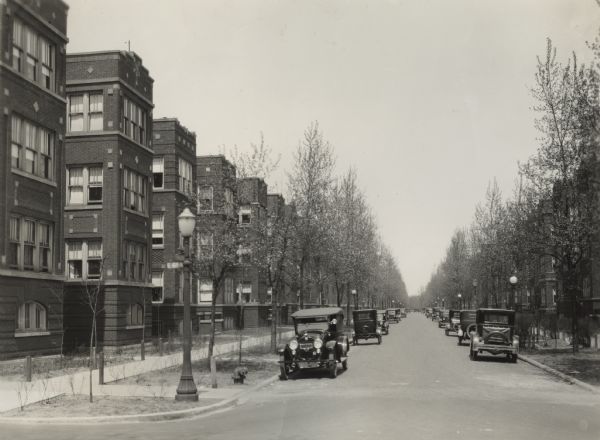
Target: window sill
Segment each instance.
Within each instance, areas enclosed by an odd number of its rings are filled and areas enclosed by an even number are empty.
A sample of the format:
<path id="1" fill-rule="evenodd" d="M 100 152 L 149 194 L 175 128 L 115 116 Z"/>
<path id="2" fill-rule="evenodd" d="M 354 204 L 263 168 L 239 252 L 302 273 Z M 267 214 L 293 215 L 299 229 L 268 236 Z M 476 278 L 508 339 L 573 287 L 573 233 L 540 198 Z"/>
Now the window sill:
<path id="1" fill-rule="evenodd" d="M 151 301 L 152 305 L 160 305 L 164 304 L 164 300 L 160 300 L 162 301 Z"/>
<path id="2" fill-rule="evenodd" d="M 126 325 L 125 329 L 128 330 L 143 329 L 144 327 L 144 325 Z"/>
<path id="3" fill-rule="evenodd" d="M 42 336 L 47 336 L 51 334 L 49 331 L 44 330 L 41 330 L 37 331 L 16 331 L 14 335 L 15 338 L 33 337 Z"/>
<path id="4" fill-rule="evenodd" d="M 152 245 L 152 249 L 163 249 L 165 248 L 164 245 Z"/>
<path id="5" fill-rule="evenodd" d="M 22 177 L 28 178 L 35 181 L 46 184 L 46 185 L 51 186 L 56 188 L 57 184 L 54 182 L 50 180 L 31 174 L 18 169 L 12 168 L 11 169 L 12 173 L 18 175 Z"/>
<path id="6" fill-rule="evenodd" d="M 123 207 L 123 210 L 126 212 L 137 215 L 141 217 L 148 218 L 148 215 L 142 212 L 133 210 L 129 208 Z"/>
<path id="7" fill-rule="evenodd" d="M 102 210 L 103 207 L 102 204 L 95 204 L 93 205 L 69 205 L 64 207 L 65 212 L 66 211 L 87 210 Z"/>

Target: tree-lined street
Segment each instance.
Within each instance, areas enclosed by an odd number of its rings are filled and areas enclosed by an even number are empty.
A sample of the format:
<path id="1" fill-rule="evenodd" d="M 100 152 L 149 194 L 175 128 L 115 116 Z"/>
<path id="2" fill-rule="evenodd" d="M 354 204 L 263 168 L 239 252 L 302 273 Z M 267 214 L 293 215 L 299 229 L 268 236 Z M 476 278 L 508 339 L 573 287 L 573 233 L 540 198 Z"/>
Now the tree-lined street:
<path id="1" fill-rule="evenodd" d="M 468 346 L 457 347 L 456 338 L 445 336 L 434 323 L 417 313 L 412 313 L 400 323 L 391 325 L 390 335 L 385 337 L 382 345 L 364 343 L 351 348 L 349 369 L 332 381 L 325 372 L 303 372 L 287 382 L 277 382 L 257 392 L 250 394 L 235 408 L 193 420 L 129 425 L 63 426 L 5 426 L 2 431 L 4 438 L 35 439 L 47 438 L 102 439 L 108 437 L 134 439 L 163 438 L 194 439 L 318 439 L 407 438 L 432 439 L 444 438 L 471 439 L 541 438 L 548 439 L 597 439 L 600 434 L 600 403 L 598 396 L 562 382 L 523 362 L 512 364 L 501 358 L 486 357 L 477 363 L 468 359 Z"/>

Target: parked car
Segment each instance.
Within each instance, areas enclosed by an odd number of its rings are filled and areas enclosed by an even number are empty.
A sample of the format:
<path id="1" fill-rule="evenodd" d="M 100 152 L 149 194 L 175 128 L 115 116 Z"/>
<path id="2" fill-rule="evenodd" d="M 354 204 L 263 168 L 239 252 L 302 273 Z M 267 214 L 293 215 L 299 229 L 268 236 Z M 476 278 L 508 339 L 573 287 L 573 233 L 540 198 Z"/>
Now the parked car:
<path id="1" fill-rule="evenodd" d="M 432 314 L 432 308 L 426 308 L 425 310 L 425 314 L 426 318 L 430 318 Z"/>
<path id="2" fill-rule="evenodd" d="M 377 310 L 373 309 L 362 309 L 353 311 L 354 330 L 352 332 L 352 341 L 354 345 L 357 345 L 359 340 L 364 339 L 364 340 L 377 339 L 377 343 L 381 345 L 382 337 L 382 331 L 377 324 Z"/>
<path id="3" fill-rule="evenodd" d="M 450 316 L 449 314 L 449 310 L 445 309 L 440 311 L 439 315 L 438 324 L 438 328 L 445 328 L 446 324 L 449 323 Z"/>
<path id="4" fill-rule="evenodd" d="M 476 310 L 460 310 L 460 324 L 457 332 L 458 340 L 457 344 L 462 346 L 462 341 L 469 339 L 472 332 L 475 332 L 476 320 Z"/>
<path id="5" fill-rule="evenodd" d="M 407 309 L 403 308 L 401 308 L 399 309 L 400 315 L 401 318 L 406 318 L 407 316 Z"/>
<path id="6" fill-rule="evenodd" d="M 446 324 L 445 327 L 445 335 L 449 337 L 451 331 L 452 332 L 458 333 L 458 330 L 460 326 L 460 310 L 451 310 L 453 309 L 449 310 L 449 320 Z"/>
<path id="7" fill-rule="evenodd" d="M 435 321 L 439 319 L 439 317 L 440 309 L 437 307 L 433 307 L 431 317 L 432 321 Z"/>
<path id="8" fill-rule="evenodd" d="M 383 335 L 388 335 L 389 333 L 389 324 L 387 319 L 385 310 L 378 310 L 377 313 L 378 326 L 381 328 L 381 331 Z"/>
<path id="9" fill-rule="evenodd" d="M 388 322 L 398 323 L 400 319 L 399 320 L 399 316 L 396 315 L 396 309 L 386 309 L 386 315 Z"/>
<path id="10" fill-rule="evenodd" d="M 287 380 L 290 373 L 304 369 L 328 368 L 330 378 L 336 378 L 339 363 L 345 371 L 348 367 L 348 353 L 350 348 L 348 338 L 344 331 L 344 316 L 343 309 L 336 307 L 324 307 L 322 308 L 304 309 L 296 312 L 291 315 L 294 324 L 295 336 L 283 347 L 279 348 L 280 380 Z"/>
<path id="11" fill-rule="evenodd" d="M 476 360 L 479 354 L 486 352 L 494 355 L 505 354 L 509 361 L 516 364 L 519 344 L 519 339 L 515 331 L 515 311 L 503 309 L 478 309 L 476 313 L 476 330 L 472 337 L 470 347 L 470 356 L 471 360 Z"/>

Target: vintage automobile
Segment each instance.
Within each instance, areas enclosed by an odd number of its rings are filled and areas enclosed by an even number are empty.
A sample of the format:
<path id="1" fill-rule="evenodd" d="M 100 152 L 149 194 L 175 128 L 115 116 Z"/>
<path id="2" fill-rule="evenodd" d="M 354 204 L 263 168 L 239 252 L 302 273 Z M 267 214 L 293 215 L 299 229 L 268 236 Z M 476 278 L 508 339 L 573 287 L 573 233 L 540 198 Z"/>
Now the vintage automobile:
<path id="1" fill-rule="evenodd" d="M 432 321 L 435 321 L 439 319 L 440 310 L 441 309 L 437 307 L 433 307 L 432 310 L 431 317 Z"/>
<path id="2" fill-rule="evenodd" d="M 384 335 L 388 335 L 389 333 L 389 323 L 388 323 L 385 310 L 378 310 L 377 313 L 377 317 L 378 325 L 381 329 L 382 334 Z"/>
<path id="3" fill-rule="evenodd" d="M 455 310 L 451 309 L 450 311 L 449 309 L 449 320 L 445 325 L 445 335 L 448 336 L 450 335 L 450 332 L 454 332 L 458 333 L 458 331 L 460 324 L 460 310 Z"/>
<path id="4" fill-rule="evenodd" d="M 445 328 L 447 323 L 449 323 L 450 319 L 449 310 L 445 309 L 439 311 L 438 329 L 439 328 Z"/>
<path id="5" fill-rule="evenodd" d="M 331 378 L 336 378 L 339 363 L 345 371 L 348 367 L 348 354 L 350 347 L 349 340 L 344 331 L 344 314 L 343 309 L 336 307 L 323 307 L 321 308 L 305 309 L 294 312 L 291 316 L 294 324 L 295 336 L 285 346 L 279 348 L 280 380 L 287 380 L 289 375 L 294 372 L 305 369 L 327 368 Z"/>
<path id="6" fill-rule="evenodd" d="M 461 310 L 459 320 L 460 318 L 460 323 L 459 327 L 457 331 L 458 340 L 457 344 L 462 346 L 462 341 L 465 340 L 470 339 L 470 333 L 475 332 L 476 320 L 476 310 Z"/>
<path id="7" fill-rule="evenodd" d="M 400 317 L 396 314 L 396 309 L 392 309 L 386 309 L 386 315 L 388 322 L 398 323 L 400 321 Z"/>
<path id="8" fill-rule="evenodd" d="M 407 316 L 407 309 L 403 308 L 399 308 L 401 309 L 398 309 L 400 313 L 400 317 L 402 318 L 406 318 Z"/>
<path id="9" fill-rule="evenodd" d="M 377 339 L 377 343 L 381 345 L 382 337 L 382 333 L 381 329 L 378 325 L 377 310 L 372 309 L 353 310 L 353 317 L 354 329 L 352 332 L 352 341 L 354 345 L 357 345 L 359 340 L 364 339 L 364 340 Z"/>
<path id="10" fill-rule="evenodd" d="M 486 352 L 494 355 L 505 354 L 509 361 L 516 363 L 517 359 L 519 344 L 519 339 L 515 331 L 515 311 L 503 309 L 491 309 L 478 309 L 476 313 L 476 329 L 471 339 L 470 350 L 470 356 L 471 360 L 477 360 L 479 354 Z"/>

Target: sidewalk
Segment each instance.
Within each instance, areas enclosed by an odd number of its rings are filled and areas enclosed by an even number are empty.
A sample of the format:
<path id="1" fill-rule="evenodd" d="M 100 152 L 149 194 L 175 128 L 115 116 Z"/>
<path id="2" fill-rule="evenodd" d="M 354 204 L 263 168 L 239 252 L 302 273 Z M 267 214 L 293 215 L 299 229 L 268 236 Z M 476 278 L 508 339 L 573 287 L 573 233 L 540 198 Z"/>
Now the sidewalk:
<path id="1" fill-rule="evenodd" d="M 22 406 L 41 401 L 65 394 L 73 395 L 78 394 L 87 394 L 89 390 L 89 369 L 72 374 L 37 380 L 31 382 L 0 380 L 0 412 L 16 409 Z M 182 353 L 178 352 L 162 356 L 155 355 L 146 357 L 145 361 L 136 361 L 105 367 L 104 374 L 105 383 L 107 383 L 148 372 L 159 370 L 182 364 Z M 92 375 L 92 384 L 96 395 L 113 395 L 112 392 L 117 392 L 117 387 L 110 385 L 98 385 L 98 370 L 93 370 Z M 239 342 L 217 343 L 214 348 L 214 355 L 217 356 L 232 352 L 239 348 Z M 271 342 L 269 334 L 259 337 L 248 337 L 243 340 L 243 349 Z M 208 347 L 203 347 L 192 351 L 192 362 L 207 359 Z M 213 397 L 209 396 L 212 391 L 203 394 L 206 399 L 217 398 L 221 400 L 228 397 L 223 395 L 228 390 L 214 390 L 217 395 Z M 289 338 L 293 334 L 290 330 L 281 334 L 281 338 Z M 119 390 L 117 395 L 122 395 L 123 391 Z M 149 394 L 158 390 L 148 390 Z M 161 392 L 167 392 L 164 388 Z M 131 392 L 133 390 L 126 387 Z"/>

